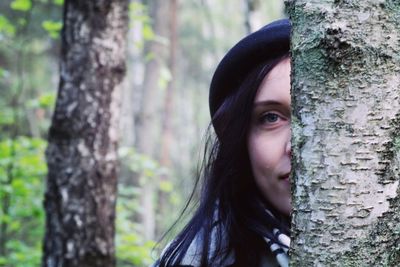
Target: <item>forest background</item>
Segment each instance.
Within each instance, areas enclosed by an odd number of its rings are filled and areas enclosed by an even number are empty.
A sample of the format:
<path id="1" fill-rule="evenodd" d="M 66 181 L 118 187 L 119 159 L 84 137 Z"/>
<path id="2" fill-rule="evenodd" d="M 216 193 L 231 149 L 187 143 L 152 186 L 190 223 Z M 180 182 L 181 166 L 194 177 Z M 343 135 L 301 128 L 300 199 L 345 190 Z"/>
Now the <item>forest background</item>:
<path id="1" fill-rule="evenodd" d="M 201 144 L 209 121 L 208 100 L 208 88 L 212 73 L 218 62 L 227 50 L 242 37 L 274 19 L 283 17 L 283 1 L 239 0 L 176 0 L 169 1 L 141 0 L 131 0 L 129 8 L 130 20 L 128 37 L 127 73 L 122 94 L 120 126 L 118 192 L 116 230 L 116 248 L 117 266 L 148 266 L 160 252 L 153 247 L 180 214 L 194 186 L 198 164 L 201 159 Z M 43 199 L 47 169 L 44 153 L 47 145 L 46 140 L 56 97 L 59 79 L 59 68 L 60 32 L 62 28 L 62 12 L 63 0 L 2 0 L 0 6 L 0 265 L 9 267 L 20 266 L 40 266 L 44 228 L 44 219 Z M 144 92 L 151 91 L 151 101 L 143 101 Z M 179 227 L 177 226 L 164 241 L 168 241 Z M 141 131 L 145 133 L 145 138 L 139 138 Z"/>

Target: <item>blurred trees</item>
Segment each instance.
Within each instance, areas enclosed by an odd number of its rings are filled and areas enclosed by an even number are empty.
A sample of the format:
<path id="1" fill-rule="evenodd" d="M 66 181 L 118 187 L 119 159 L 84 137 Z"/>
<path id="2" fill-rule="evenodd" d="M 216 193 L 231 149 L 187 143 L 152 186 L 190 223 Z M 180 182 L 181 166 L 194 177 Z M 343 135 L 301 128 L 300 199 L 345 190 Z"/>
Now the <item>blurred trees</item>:
<path id="1" fill-rule="evenodd" d="M 187 195 L 192 188 L 197 164 L 201 156 L 199 147 L 209 119 L 208 110 L 208 87 L 212 72 L 218 61 L 230 46 L 246 34 L 246 24 L 251 24 L 251 30 L 256 29 L 272 18 L 267 19 L 268 10 L 276 10 L 275 17 L 281 16 L 280 2 L 257 3 L 251 11 L 251 23 L 248 19 L 247 1 L 239 1 L 217 4 L 210 1 L 165 1 L 161 4 L 156 1 L 149 1 L 151 7 L 154 37 L 144 48 L 146 64 L 144 68 L 144 77 L 139 87 L 142 93 L 139 98 L 141 108 L 136 117 L 136 144 L 137 152 L 157 161 L 161 168 L 150 177 L 143 172 L 139 176 L 138 187 L 141 200 L 140 205 L 142 209 L 138 227 L 144 236 L 152 237 L 155 233 L 158 237 L 177 215 L 171 216 L 177 201 L 183 203 L 182 192 Z M 256 13 L 264 13 L 263 17 L 257 19 Z M 150 67 L 156 70 L 148 72 Z M 239 19 L 232 20 L 232 16 Z M 165 216 L 166 211 L 170 216 Z"/>
<path id="2" fill-rule="evenodd" d="M 148 0 L 131 0 L 129 7 L 130 20 L 128 38 L 128 69 L 121 99 L 121 137 L 119 153 L 121 169 L 119 180 L 117 207 L 116 242 L 117 266 L 146 266 L 152 262 L 151 250 L 155 243 L 176 218 L 193 186 L 195 172 L 201 149 L 202 138 L 209 119 L 208 106 L 208 88 L 212 73 L 218 61 L 229 48 L 249 31 L 253 31 L 269 21 L 282 16 L 282 1 L 244 1 L 177 0 L 163 1 L 166 6 L 164 24 L 167 32 L 161 33 L 156 29 L 156 21 L 151 12 L 158 1 Z M 59 34 L 61 28 L 62 0 L 6 0 L 0 2 L 0 181 L 0 224 L 0 266 L 39 266 L 41 256 L 41 244 L 44 226 L 42 199 L 46 169 L 43 156 L 58 82 Z M 138 146 L 139 124 L 143 111 L 144 84 L 146 66 L 155 58 L 159 63 L 159 74 L 153 76 L 155 91 L 149 105 L 157 103 L 153 112 L 155 133 L 146 131 L 142 136 L 153 144 L 155 152 L 147 153 Z M 144 226 L 140 217 L 147 212 L 142 203 L 143 186 L 152 183 L 151 195 L 148 199 L 152 206 L 154 240 L 144 238 Z M 149 51 L 150 42 L 162 46 L 165 56 Z M 246 2 L 255 2 L 252 9 L 246 9 Z M 176 15 L 176 21 L 169 20 L 174 11 Z"/>
<path id="3" fill-rule="evenodd" d="M 162 104 L 166 93 L 160 90 L 160 79 L 162 71 L 169 71 L 166 65 L 169 57 L 168 52 L 168 48 L 172 41 L 168 38 L 169 32 L 169 23 L 172 18 L 168 15 L 171 1 L 159 0 L 154 0 L 149 3 L 150 7 L 150 14 L 153 24 L 153 30 L 157 37 L 147 41 L 143 52 L 148 56 L 145 62 L 143 83 L 142 88 L 141 108 L 137 116 L 136 125 L 136 147 L 138 152 L 148 156 L 156 160 L 159 151 L 162 121 Z M 145 239 L 154 239 L 155 229 L 155 212 L 154 203 L 155 185 L 158 184 L 151 181 L 147 181 L 141 184 L 140 201 L 142 209 L 139 222 L 143 228 L 142 233 Z M 164 91 L 168 81 L 162 85 Z M 172 80 L 172 77 L 167 78 Z"/>

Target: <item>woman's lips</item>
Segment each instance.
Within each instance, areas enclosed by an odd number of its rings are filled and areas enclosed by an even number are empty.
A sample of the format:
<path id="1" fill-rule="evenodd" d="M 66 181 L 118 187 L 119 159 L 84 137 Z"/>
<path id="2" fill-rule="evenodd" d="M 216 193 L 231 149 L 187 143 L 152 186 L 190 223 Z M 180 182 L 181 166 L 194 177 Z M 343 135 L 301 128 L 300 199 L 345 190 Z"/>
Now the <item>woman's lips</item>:
<path id="1" fill-rule="evenodd" d="M 287 174 L 283 175 L 279 177 L 283 182 L 289 186 L 290 186 L 290 181 L 289 176 L 290 178 L 290 174 Z"/>
<path id="2" fill-rule="evenodd" d="M 285 180 L 289 180 L 290 173 L 286 174 L 285 174 L 279 177 L 280 179 Z"/>

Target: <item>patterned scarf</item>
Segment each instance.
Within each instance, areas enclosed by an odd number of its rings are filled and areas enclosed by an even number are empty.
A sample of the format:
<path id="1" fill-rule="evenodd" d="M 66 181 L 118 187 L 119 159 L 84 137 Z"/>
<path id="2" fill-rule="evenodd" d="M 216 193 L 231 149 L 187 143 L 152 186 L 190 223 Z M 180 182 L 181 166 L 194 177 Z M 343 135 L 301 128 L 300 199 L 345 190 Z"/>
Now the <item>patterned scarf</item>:
<path id="1" fill-rule="evenodd" d="M 289 265 L 288 249 L 290 246 L 290 238 L 278 229 L 274 228 L 272 233 L 279 242 L 277 243 L 267 237 L 263 237 L 274 256 L 275 256 L 276 260 L 280 267 L 288 267 Z M 200 266 L 201 255 L 201 251 L 203 243 L 201 233 L 199 233 L 192 242 L 189 247 L 179 265 L 172 265 L 174 266 L 186 266 L 195 267 Z M 235 259 L 233 252 L 226 256 L 222 255 L 220 264 L 214 266 L 228 266 L 234 263 Z M 211 236 L 211 245 L 209 254 L 213 256 L 216 250 L 215 244 L 216 244 L 215 239 L 217 235 L 216 231 L 220 224 L 215 224 Z M 173 242 L 170 242 L 161 254 L 164 254 L 167 248 Z M 264 210 L 273 217 L 275 216 L 271 213 L 268 209 Z M 152 267 L 159 267 L 159 262 L 156 262 Z"/>
<path id="2" fill-rule="evenodd" d="M 276 238 L 281 244 L 276 243 L 272 240 L 264 236 L 264 240 L 268 243 L 267 244 L 274 256 L 275 256 L 278 263 L 281 267 L 288 267 L 289 265 L 288 249 L 290 246 L 290 238 L 279 230 L 275 228 L 274 230 L 273 228 L 273 233 Z"/>

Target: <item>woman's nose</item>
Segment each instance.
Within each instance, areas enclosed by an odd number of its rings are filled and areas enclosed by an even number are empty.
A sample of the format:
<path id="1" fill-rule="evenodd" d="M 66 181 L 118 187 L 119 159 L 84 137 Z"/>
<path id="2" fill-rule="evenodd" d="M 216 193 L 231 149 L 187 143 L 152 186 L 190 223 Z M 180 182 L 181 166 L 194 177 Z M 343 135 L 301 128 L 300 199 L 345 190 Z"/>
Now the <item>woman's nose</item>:
<path id="1" fill-rule="evenodd" d="M 286 143 L 285 151 L 287 155 L 288 154 L 290 158 L 291 156 L 291 135 L 289 135 L 289 137 Z"/>

